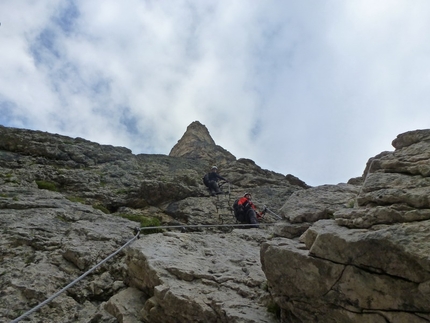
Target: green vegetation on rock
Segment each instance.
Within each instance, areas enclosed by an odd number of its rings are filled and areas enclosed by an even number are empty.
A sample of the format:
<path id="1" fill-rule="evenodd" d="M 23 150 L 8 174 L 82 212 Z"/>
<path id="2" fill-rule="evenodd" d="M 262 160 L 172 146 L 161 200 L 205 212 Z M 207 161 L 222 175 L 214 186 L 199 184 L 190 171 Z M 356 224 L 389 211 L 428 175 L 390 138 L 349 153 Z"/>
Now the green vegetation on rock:
<path id="1" fill-rule="evenodd" d="M 37 180 L 36 183 L 39 189 L 44 189 L 52 191 L 58 191 L 58 189 L 55 183 L 47 181 L 39 180 Z"/>
<path id="2" fill-rule="evenodd" d="M 161 225 L 160 221 L 156 218 L 147 217 L 142 215 L 138 215 L 123 213 L 121 213 L 117 215 L 121 217 L 135 222 L 139 222 L 141 228 L 148 227 L 157 227 L 161 226 Z M 142 230 L 142 233 L 145 234 L 161 232 L 161 230 L 159 229 L 150 229 L 148 230 Z"/>

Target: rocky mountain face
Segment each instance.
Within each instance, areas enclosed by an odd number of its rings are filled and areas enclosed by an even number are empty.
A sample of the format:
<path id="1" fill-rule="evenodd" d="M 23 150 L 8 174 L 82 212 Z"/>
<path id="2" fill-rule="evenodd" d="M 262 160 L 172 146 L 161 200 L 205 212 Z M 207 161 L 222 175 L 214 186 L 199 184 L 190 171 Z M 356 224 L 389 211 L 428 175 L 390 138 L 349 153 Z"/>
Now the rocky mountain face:
<path id="1" fill-rule="evenodd" d="M 239 159 L 215 143 L 205 126 L 196 121 L 191 124 L 168 155 L 134 154 L 126 148 L 101 145 L 82 139 L 29 130 L 0 127 L 0 322 L 9 322 L 17 319 L 27 322 L 328 322 L 430 322 L 429 297 L 429 218 L 430 130 L 414 131 L 400 135 L 393 142 L 395 152 L 384 152 L 369 159 L 362 176 L 341 184 L 311 187 L 291 174 L 284 175 L 262 169 L 250 159 Z M 257 230 L 238 226 L 232 214 L 232 202 L 247 191 L 252 192 L 256 206 L 269 208 Z M 221 187 L 225 194 L 210 197 L 201 179 L 214 163 L 229 181 Z M 75 282 L 46 305 L 27 315 L 29 311 L 65 287 Z"/>
<path id="2" fill-rule="evenodd" d="M 395 152 L 384 152 L 369 160 L 362 185 L 354 190 L 342 185 L 335 187 L 319 187 L 293 193 L 282 208 L 284 216 L 293 222 L 305 220 L 314 222 L 299 239 L 275 238 L 262 244 L 261 253 L 262 267 L 268 281 L 269 289 L 275 301 L 282 309 L 282 321 L 287 322 L 379 322 L 383 323 L 430 322 L 430 314 L 430 130 L 418 130 L 399 135 L 393 142 Z M 339 208 L 339 202 L 344 202 L 347 208 Z M 329 190 L 337 193 L 328 197 Z"/>
<path id="3" fill-rule="evenodd" d="M 142 154 L 136 155 L 126 148 L 101 145 L 79 138 L 74 138 L 37 131 L 0 127 L 0 225 L 1 229 L 0 274 L 0 322 L 7 322 L 19 317 L 64 287 L 117 250 L 135 235 L 135 227 L 188 225 L 219 226 L 206 229 L 188 227 L 184 233 L 174 227 L 148 236 L 143 229 L 140 239 L 45 306 L 25 319 L 34 322 L 206 322 L 242 320 L 250 322 L 273 321 L 273 314 L 266 312 L 270 299 L 259 259 L 259 244 L 271 235 L 265 230 L 234 230 L 227 224 L 236 224 L 231 207 L 235 198 L 251 190 L 261 207 L 265 204 L 276 211 L 292 193 L 303 188 L 304 183 L 290 175 L 286 176 L 262 169 L 250 160 L 236 158 L 230 153 L 215 144 L 204 125 L 194 121 L 171 152 L 171 156 Z M 224 194 L 211 198 L 201 179 L 213 164 L 217 164 L 222 175 L 232 182 L 223 186 Z M 264 220 L 266 224 L 276 223 L 277 218 L 268 213 Z M 185 288 L 189 289 L 189 295 L 184 299 Z M 223 305 L 227 297 L 232 299 Z"/>
<path id="4" fill-rule="evenodd" d="M 235 161 L 236 157 L 220 146 L 215 144 L 215 142 L 210 135 L 208 129 L 199 122 L 195 121 L 188 126 L 186 131 L 183 136 L 172 149 L 169 156 L 176 157 L 183 157 L 195 159 L 203 159 L 210 163 L 217 165 L 223 165 L 229 162 Z"/>

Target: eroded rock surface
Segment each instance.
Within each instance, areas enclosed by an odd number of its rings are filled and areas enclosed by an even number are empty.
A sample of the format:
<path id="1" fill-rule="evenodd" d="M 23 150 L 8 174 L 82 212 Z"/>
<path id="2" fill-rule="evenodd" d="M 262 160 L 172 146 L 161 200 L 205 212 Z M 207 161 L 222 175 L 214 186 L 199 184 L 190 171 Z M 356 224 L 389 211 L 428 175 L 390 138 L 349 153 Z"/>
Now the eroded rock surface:
<path id="1" fill-rule="evenodd" d="M 72 202 L 66 199 L 62 194 L 36 188 L 10 187 L 3 185 L 0 191 L 0 226 L 2 230 L 0 241 L 1 246 L 0 261 L 0 283 L 1 287 L 0 308 L 0 321 L 8 322 L 34 307 L 73 281 L 83 273 L 102 260 L 133 236 L 133 222 L 106 214 L 90 206 Z M 98 300 L 107 299 L 125 287 L 123 280 L 124 271 L 119 256 L 116 262 L 102 267 L 93 275 L 72 287 L 68 292 L 61 295 L 52 303 L 31 316 L 31 322 L 87 322 L 92 319 L 102 322 L 118 322 L 115 318 L 105 311 Z"/>
<path id="2" fill-rule="evenodd" d="M 210 135 L 208 129 L 198 121 L 195 121 L 187 127 L 187 130 L 183 136 L 172 149 L 168 155 L 172 157 L 184 157 L 196 159 L 205 159 L 215 165 L 224 164 L 236 160 L 236 157 L 220 146 L 215 144 L 215 142 Z"/>
<path id="3" fill-rule="evenodd" d="M 332 218 L 334 213 L 339 210 L 353 207 L 357 195 L 361 187 L 354 185 L 341 183 L 337 185 L 324 185 L 315 187 L 300 191 L 294 192 L 287 200 L 280 210 L 280 214 L 288 218 L 291 223 L 299 223 L 308 222 L 312 223 L 322 219 Z"/>
<path id="4" fill-rule="evenodd" d="M 231 207 L 235 198 L 250 190 L 257 199 L 257 206 L 267 205 L 276 212 L 283 203 L 284 199 L 305 185 L 296 178 L 296 184 L 283 175 L 262 169 L 251 160 L 238 159 L 219 147 L 215 148 L 221 159 L 220 172 L 232 182 L 222 187 L 225 194 L 210 198 L 201 178 L 215 161 L 202 158 L 143 154 L 135 155 L 125 148 L 101 145 L 86 140 L 24 129 L 0 127 L 0 278 L 0 322 L 9 322 L 44 301 L 114 252 L 134 236 L 134 229 L 149 222 L 164 225 L 217 225 L 236 224 Z M 152 260 L 155 255 L 137 252 L 135 248 L 145 241 L 169 242 L 176 233 L 156 233 L 154 237 L 141 234 L 141 240 L 130 250 L 126 249 L 45 306 L 23 320 L 30 322 L 151 322 L 164 312 L 177 322 L 190 322 L 190 316 L 196 322 L 236 320 L 240 322 L 270 322 L 274 316 L 267 312 L 268 292 L 261 284 L 266 280 L 259 264 L 259 246 L 266 234 L 256 235 L 254 240 L 245 234 L 236 234 L 233 240 L 220 237 L 221 232 L 230 232 L 231 228 L 222 228 L 205 231 L 194 229 L 178 235 L 187 238 L 193 248 L 187 256 L 184 247 L 175 259 L 171 253 L 170 260 L 156 266 Z M 238 244 L 240 252 L 247 246 L 246 257 L 238 259 L 244 264 L 226 267 L 215 264 L 206 278 L 196 278 L 194 282 L 203 281 L 196 290 L 207 293 L 203 301 L 213 299 L 212 303 L 200 308 L 201 302 L 194 303 L 195 293 L 186 277 L 194 277 L 193 267 L 181 267 L 182 260 L 197 264 L 201 259 L 201 251 L 194 253 L 205 242 L 208 255 L 213 243 L 223 245 L 223 250 L 214 247 L 217 262 L 223 263 L 221 251 L 235 252 Z M 146 256 L 154 271 L 139 274 L 159 278 L 162 285 L 150 285 L 136 284 L 130 269 L 137 267 Z M 205 138 L 208 152 L 215 147 L 207 131 L 199 133 L 204 128 L 191 126 L 183 136 Z M 163 275 L 173 264 L 177 264 L 177 272 L 167 279 Z M 268 213 L 262 221 L 269 224 L 279 220 Z M 189 289 L 184 299 L 176 289 L 177 285 Z M 240 297 L 240 301 L 226 301 L 226 295 Z M 230 276 L 224 281 L 216 278 L 228 272 Z M 185 141 L 181 147 L 192 152 Z M 168 303 L 171 310 L 159 310 Z M 205 144 L 198 146 L 205 151 Z M 161 295 L 168 295 L 165 301 Z M 147 312 L 148 308 L 158 309 Z M 124 261 L 126 253 L 128 262 Z"/>
<path id="5" fill-rule="evenodd" d="M 292 175 L 284 175 L 262 169 L 251 160 L 235 157 L 215 144 L 205 126 L 193 122 L 170 155 L 135 155 L 125 148 L 100 145 L 81 139 L 28 130 L 0 127 L 0 285 L 0 321 L 8 322 L 45 300 L 121 247 L 136 234 L 135 228 L 143 228 L 147 221 L 170 227 L 160 230 L 142 231 L 139 239 L 26 320 L 32 322 L 284 322 L 290 323 L 327 322 L 345 323 L 354 322 L 401 323 L 430 322 L 430 219 L 429 184 L 430 130 L 418 130 L 399 135 L 393 142 L 395 152 L 383 152 L 369 159 L 362 176 L 337 185 L 324 185 L 312 188 Z M 233 200 L 250 190 L 258 207 L 270 207 L 259 229 L 238 229 L 205 226 L 235 224 L 231 207 Z M 224 195 L 210 198 L 201 178 L 214 162 L 230 183 L 223 186 Z M 181 230 L 187 224 L 198 226 Z"/>
<path id="6" fill-rule="evenodd" d="M 194 233 L 190 234 L 173 232 L 148 236 L 144 237 L 134 244 L 127 253 L 127 260 L 130 285 L 149 292 L 153 296 L 146 302 L 141 314 L 143 319 L 148 322 L 178 322 L 178 316 L 184 322 L 277 322 L 275 316 L 266 310 L 271 300 L 267 291 L 266 280 L 261 268 L 259 257 L 260 244 L 270 238 L 269 231 L 253 229 L 248 230 L 242 229 L 223 234 Z"/>
<path id="7" fill-rule="evenodd" d="M 346 203 L 345 199 L 340 196 L 328 203 L 332 208 L 333 214 L 312 224 L 299 240 L 277 238 L 262 245 L 261 256 L 262 262 L 272 295 L 281 307 L 282 322 L 382 322 L 398 323 L 430 322 L 430 242 L 430 206 L 429 202 L 430 130 L 419 130 L 399 135 L 393 142 L 394 152 L 384 152 L 370 159 L 363 176 L 363 184 L 357 192 L 354 202 L 340 207 L 336 201 Z M 294 217 L 304 219 L 317 215 L 325 203 L 318 203 L 319 207 L 300 206 L 305 204 L 305 200 L 319 188 L 294 193 L 285 205 L 296 205 Z M 315 197 L 323 200 L 329 192 L 325 191 Z M 303 200 L 297 200 L 301 195 Z"/>

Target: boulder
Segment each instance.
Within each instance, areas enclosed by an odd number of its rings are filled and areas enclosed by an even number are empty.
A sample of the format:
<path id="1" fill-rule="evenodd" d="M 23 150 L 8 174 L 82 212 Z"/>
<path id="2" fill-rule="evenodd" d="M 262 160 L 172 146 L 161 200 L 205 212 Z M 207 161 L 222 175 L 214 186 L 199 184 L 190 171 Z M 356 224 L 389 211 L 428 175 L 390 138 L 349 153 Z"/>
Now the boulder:
<path id="1" fill-rule="evenodd" d="M 116 294 L 109 299 L 104 305 L 105 310 L 117 318 L 119 323 L 137 323 L 141 322 L 139 315 L 142 306 L 146 301 L 146 297 L 144 293 L 138 289 L 134 288 L 127 288 Z"/>
<path id="2" fill-rule="evenodd" d="M 290 195 L 280 210 L 280 215 L 285 217 L 292 223 L 314 222 L 320 219 L 332 218 L 335 212 L 341 209 L 352 208 L 358 193 L 359 193 L 360 187 L 355 185 L 341 183 L 337 185 L 323 185 L 303 190 L 297 191 Z"/>
<path id="3" fill-rule="evenodd" d="M 147 292 L 151 297 L 144 305 L 141 314 L 144 321 L 151 322 L 277 322 L 276 317 L 267 311 L 270 299 L 266 286 L 266 280 L 261 268 L 259 257 L 260 244 L 271 237 L 265 230 L 251 229 L 249 230 L 234 230 L 227 234 L 189 233 L 169 232 L 147 236 L 131 246 L 127 253 L 128 280 L 130 285 Z"/>

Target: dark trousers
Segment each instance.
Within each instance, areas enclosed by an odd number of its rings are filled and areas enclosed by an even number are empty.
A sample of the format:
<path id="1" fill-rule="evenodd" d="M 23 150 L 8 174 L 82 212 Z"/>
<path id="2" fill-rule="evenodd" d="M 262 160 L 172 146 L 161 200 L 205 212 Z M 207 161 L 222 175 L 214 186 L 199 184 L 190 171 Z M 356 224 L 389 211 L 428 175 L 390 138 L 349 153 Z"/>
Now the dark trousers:
<path id="1" fill-rule="evenodd" d="M 240 214 L 238 218 L 239 222 L 249 224 L 253 224 L 256 225 L 252 227 L 257 227 L 259 226 L 258 223 L 255 210 L 252 209 L 252 208 L 247 211 L 241 214 Z"/>
<path id="2" fill-rule="evenodd" d="M 210 190 L 210 193 L 219 193 L 220 191 L 220 189 L 217 182 L 213 180 L 211 180 L 210 182 L 209 180 L 209 184 L 208 186 Z"/>

